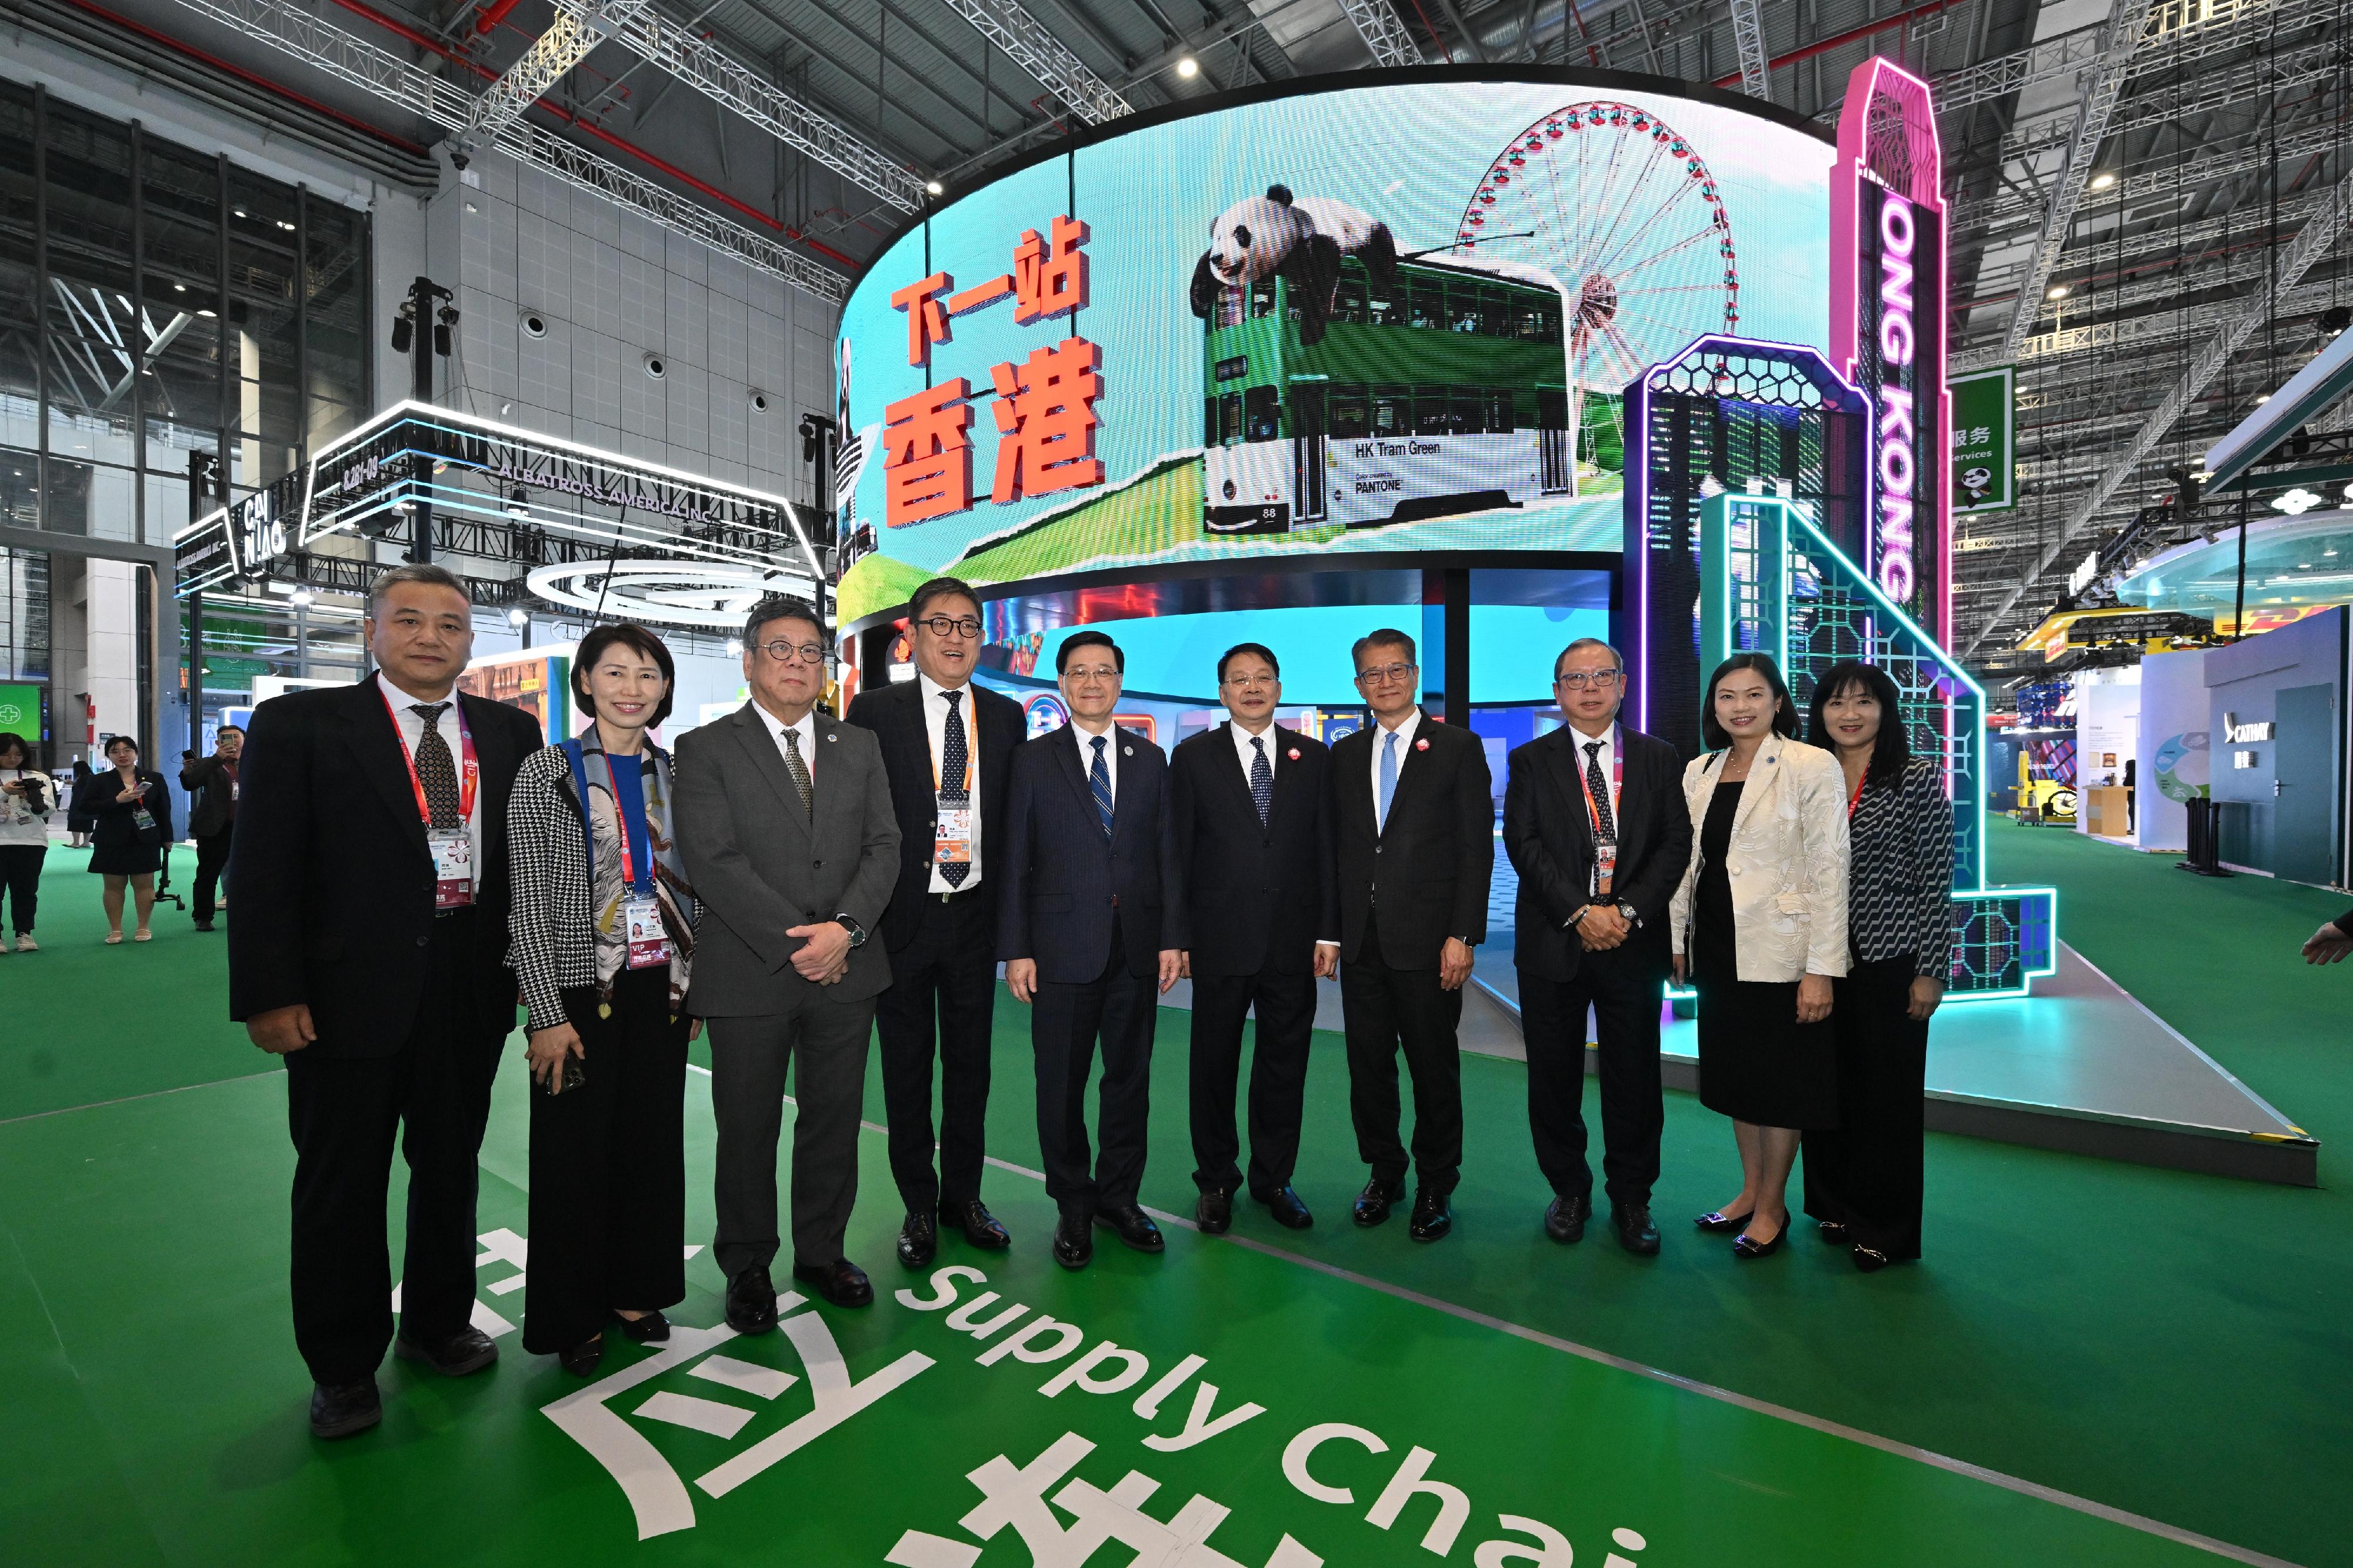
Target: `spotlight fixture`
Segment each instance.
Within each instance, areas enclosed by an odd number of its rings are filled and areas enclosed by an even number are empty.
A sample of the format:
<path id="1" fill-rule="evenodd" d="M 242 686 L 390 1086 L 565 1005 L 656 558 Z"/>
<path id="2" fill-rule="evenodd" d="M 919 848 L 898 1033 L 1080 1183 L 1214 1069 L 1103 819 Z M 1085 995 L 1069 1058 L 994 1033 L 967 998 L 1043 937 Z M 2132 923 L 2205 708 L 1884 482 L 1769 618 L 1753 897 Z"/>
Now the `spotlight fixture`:
<path id="1" fill-rule="evenodd" d="M 2349 326 L 2353 326 L 2353 307 L 2336 305 L 2322 312 L 2319 318 L 2319 324 L 2323 331 L 2333 336 L 2342 332 Z"/>
<path id="2" fill-rule="evenodd" d="M 2089 182 L 2089 188 L 2094 191 L 2103 191 L 2113 187 L 2116 183 L 2116 175 L 2111 171 L 2101 171 L 2094 175 Z"/>
<path id="3" fill-rule="evenodd" d="M 2053 285 L 2048 289 L 2046 298 L 2052 300 L 2056 300 L 2063 299 L 2069 295 L 2069 289 L 2064 285 Z"/>
<path id="4" fill-rule="evenodd" d="M 520 628 L 528 624 L 530 618 L 527 611 L 522 607 L 518 606 L 510 610 L 507 619 L 511 626 Z"/>
<path id="5" fill-rule="evenodd" d="M 2263 394 L 2257 395 L 2253 401 L 2255 406 L 2262 406 L 2269 402 L 2271 394 Z"/>
<path id="6" fill-rule="evenodd" d="M 311 590 L 306 586 L 296 586 L 290 595 L 290 602 L 297 606 L 306 607 L 315 603 L 315 596 Z"/>
<path id="7" fill-rule="evenodd" d="M 413 344 L 415 325 L 413 312 L 409 307 L 404 306 L 396 315 L 391 333 L 390 348 L 395 354 L 404 354 L 410 352 Z"/>
<path id="8" fill-rule="evenodd" d="M 2306 511 L 2324 504 L 2323 498 L 2299 486 L 2276 498 L 2270 503 L 2273 508 L 2292 516 L 2299 516 Z"/>
<path id="9" fill-rule="evenodd" d="M 926 181 L 924 188 L 927 194 L 934 196 L 938 196 L 944 195 L 944 188 L 942 182 L 935 178 Z"/>
<path id="10" fill-rule="evenodd" d="M 1198 61 L 1192 56 L 1188 55 L 1179 58 L 1176 65 L 1176 74 L 1182 79 L 1190 79 L 1198 76 L 1199 69 Z"/>
<path id="11" fill-rule="evenodd" d="M 504 509 L 508 516 L 517 519 L 527 519 L 531 516 L 528 496 L 524 489 L 518 486 L 513 488 L 506 499 Z"/>

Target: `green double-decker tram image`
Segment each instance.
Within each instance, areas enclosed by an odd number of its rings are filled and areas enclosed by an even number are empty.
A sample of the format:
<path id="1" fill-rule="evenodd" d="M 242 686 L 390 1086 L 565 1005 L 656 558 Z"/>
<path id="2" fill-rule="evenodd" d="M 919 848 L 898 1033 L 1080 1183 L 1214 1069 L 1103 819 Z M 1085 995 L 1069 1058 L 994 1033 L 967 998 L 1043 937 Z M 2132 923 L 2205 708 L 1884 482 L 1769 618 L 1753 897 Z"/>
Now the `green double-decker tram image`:
<path id="1" fill-rule="evenodd" d="M 1616 395 L 1580 391 L 1570 383 L 1562 293 L 1531 268 L 1422 259 L 1399 261 L 1385 291 L 1360 261 L 1344 262 L 1322 340 L 1304 343 L 1291 279 L 1281 275 L 1219 291 L 1207 316 L 1204 342 L 1204 527 L 1215 534 L 1282 534 L 1303 529 L 1362 528 L 1521 507 L 1617 482 L 1623 456 Z"/>

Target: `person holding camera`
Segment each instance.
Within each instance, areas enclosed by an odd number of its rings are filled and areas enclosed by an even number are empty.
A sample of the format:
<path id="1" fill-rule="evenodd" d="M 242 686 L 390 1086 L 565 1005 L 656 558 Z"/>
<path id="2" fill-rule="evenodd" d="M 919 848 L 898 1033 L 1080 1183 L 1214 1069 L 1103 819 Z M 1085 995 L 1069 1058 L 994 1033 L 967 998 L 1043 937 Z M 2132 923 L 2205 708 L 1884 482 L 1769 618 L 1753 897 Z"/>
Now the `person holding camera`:
<path id="1" fill-rule="evenodd" d="M 22 736 L 0 731 L 0 893 L 5 891 L 14 927 L 0 927 L 0 953 L 11 951 L 7 931 L 13 928 L 16 951 L 38 951 L 33 934 L 39 881 L 47 848 L 47 816 L 58 802 L 55 784 L 47 775 L 33 769 L 30 748 Z"/>
<path id="2" fill-rule="evenodd" d="M 224 724 L 217 729 L 215 752 L 206 758 L 185 752 L 180 773 L 182 788 L 195 795 L 189 813 L 189 830 L 196 844 L 197 860 L 192 910 L 195 930 L 203 933 L 214 931 L 216 890 L 228 858 L 239 793 L 238 768 L 244 732 L 238 725 Z"/>
<path id="3" fill-rule="evenodd" d="M 116 734 L 106 742 L 105 754 L 111 770 L 93 776 L 83 791 L 79 805 L 94 822 L 90 872 L 103 876 L 103 902 L 110 928 L 107 944 L 120 944 L 126 888 L 135 900 L 135 942 L 152 941 L 150 925 L 155 896 L 154 878 L 165 848 L 173 840 L 170 798 L 163 777 L 138 765 L 142 752 L 134 737 Z"/>

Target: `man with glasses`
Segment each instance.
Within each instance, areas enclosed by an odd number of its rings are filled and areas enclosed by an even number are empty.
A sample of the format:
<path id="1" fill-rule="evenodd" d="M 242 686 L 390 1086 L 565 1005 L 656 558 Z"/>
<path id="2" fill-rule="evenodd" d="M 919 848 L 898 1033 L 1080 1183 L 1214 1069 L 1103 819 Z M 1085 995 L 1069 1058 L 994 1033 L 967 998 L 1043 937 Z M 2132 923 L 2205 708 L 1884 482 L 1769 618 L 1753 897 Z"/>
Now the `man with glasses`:
<path id="1" fill-rule="evenodd" d="M 880 921 L 899 870 L 900 840 L 880 748 L 872 732 L 837 722 L 816 709 L 826 681 L 826 634 L 814 610 L 797 599 L 765 598 L 747 616 L 742 665 L 752 700 L 735 713 L 681 736 L 674 763 L 674 831 L 701 908 L 689 1008 L 709 1022 L 717 1144 L 713 1255 L 727 1280 L 726 1321 L 740 1333 L 765 1332 L 778 1317 L 769 1267 L 778 1247 L 776 1158 L 788 1062 L 797 1057 L 791 1186 L 793 1276 L 838 1306 L 867 1306 L 873 1298 L 868 1277 L 844 1256 L 843 1238 L 854 1200 L 867 1051 L 878 996 L 890 982 L 890 962 L 867 934 Z"/>
<path id="2" fill-rule="evenodd" d="M 1667 909 L 1692 852 L 1692 831 L 1682 791 L 1682 763 L 1674 748 L 1618 721 L 1625 685 L 1622 660 L 1610 644 L 1590 637 L 1573 641 L 1556 659 L 1555 695 L 1567 724 L 1510 753 L 1503 837 L 1518 878 L 1515 948 L 1526 1051 L 1530 1123 L 1539 1164 L 1556 1194 L 1543 1217 L 1546 1236 L 1566 1245 L 1581 1239 L 1591 1211 L 1592 1177 L 1581 1104 L 1588 1009 L 1597 1021 L 1605 1184 L 1620 1245 L 1640 1255 L 1656 1254 L 1661 1241 L 1649 1212 L 1663 1119 L 1659 1051 L 1662 990 L 1671 968 Z"/>
<path id="3" fill-rule="evenodd" d="M 876 733 L 902 836 L 898 880 L 880 928 L 893 975 L 876 1009 L 892 1170 L 907 1214 L 896 1248 L 902 1266 L 920 1269 L 934 1261 L 940 1226 L 956 1229 L 976 1248 L 1002 1250 L 1010 1239 L 980 1199 L 996 971 L 996 910 L 989 857 L 1003 839 L 1007 775 L 1025 731 L 1018 703 L 972 683 L 982 632 L 977 595 L 966 584 L 944 576 L 922 584 L 912 597 L 909 627 L 917 677 L 866 689 L 851 703 L 847 721 Z M 935 1042 L 941 1089 L 935 1170 L 933 1096 Z"/>
<path id="4" fill-rule="evenodd" d="M 1015 998 L 1031 1005 L 1039 1129 L 1047 1189 L 1060 1211 L 1052 1244 L 1057 1263 L 1076 1270 L 1092 1259 L 1092 1224 L 1104 1225 L 1134 1249 L 1157 1254 L 1164 1238 L 1137 1201 L 1145 1160 L 1150 1059 L 1158 994 L 1179 978 L 1187 923 L 1182 878 L 1168 805 L 1167 764 L 1152 741 L 1112 723 L 1122 688 L 1124 655 L 1104 633 L 1082 630 L 1063 640 L 1055 656 L 1060 689 L 1071 722 L 1018 748 L 1008 780 L 1003 849 L 991 872 L 999 879 L 999 955 Z M 1098 1038 L 1103 1061 L 1098 1123 L 1100 1158 L 1091 1161 L 1084 1111 L 1085 1092 Z"/>
<path id="5" fill-rule="evenodd" d="M 1171 763 L 1173 811 L 1193 937 L 1186 965 L 1191 981 L 1190 1100 L 1198 1220 L 1204 1232 L 1221 1234 L 1230 1226 L 1233 1195 L 1243 1186 L 1235 1104 L 1245 1018 L 1255 1008 L 1255 1037 L 1249 1100 L 1249 1194 L 1288 1229 L 1306 1229 L 1313 1216 L 1291 1185 L 1300 1138 L 1318 977 L 1336 973 L 1339 923 L 1327 798 L 1331 757 L 1322 742 L 1273 723 L 1282 690 L 1276 655 L 1261 645 L 1244 642 L 1219 660 L 1219 691 L 1230 721 L 1178 744 Z"/>
<path id="6" fill-rule="evenodd" d="M 1493 860 L 1492 781 L 1481 741 L 1466 725 L 1433 721 L 1419 708 L 1415 641 L 1402 631 L 1383 628 L 1357 640 L 1353 648 L 1356 686 L 1376 722 L 1339 741 L 1332 749 L 1336 868 L 1341 924 L 1341 979 L 1354 1126 L 1371 1176 L 1354 1205 L 1357 1226 L 1379 1226 L 1403 1194 L 1409 1152 L 1402 1141 L 1397 1058 L 1402 1047 L 1416 1101 L 1410 1158 L 1419 1184 L 1409 1228 L 1413 1240 L 1434 1242 L 1451 1228 L 1451 1194 L 1458 1181 L 1463 1133 L 1458 1038 L 1462 988 L 1472 971 L 1474 946 L 1483 940 Z"/>

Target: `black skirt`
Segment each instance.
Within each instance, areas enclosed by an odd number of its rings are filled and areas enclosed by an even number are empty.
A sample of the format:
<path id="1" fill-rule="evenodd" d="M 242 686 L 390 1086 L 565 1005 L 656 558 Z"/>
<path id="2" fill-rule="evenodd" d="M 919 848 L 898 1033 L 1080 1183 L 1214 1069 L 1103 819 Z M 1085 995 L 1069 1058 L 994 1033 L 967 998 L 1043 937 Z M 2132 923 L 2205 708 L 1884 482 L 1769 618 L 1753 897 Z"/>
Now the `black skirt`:
<path id="1" fill-rule="evenodd" d="M 1694 983 L 1698 992 L 1699 1099 L 1710 1110 L 1755 1125 L 1816 1131 L 1839 1125 L 1836 1041 L 1829 1022 L 1804 1026 L 1797 1022 L 1798 983 L 1748 982 L 1738 980 L 1735 921 L 1725 861 L 1743 783 L 1718 784 L 1701 832 L 1702 871 L 1697 882 L 1691 950 Z"/>

